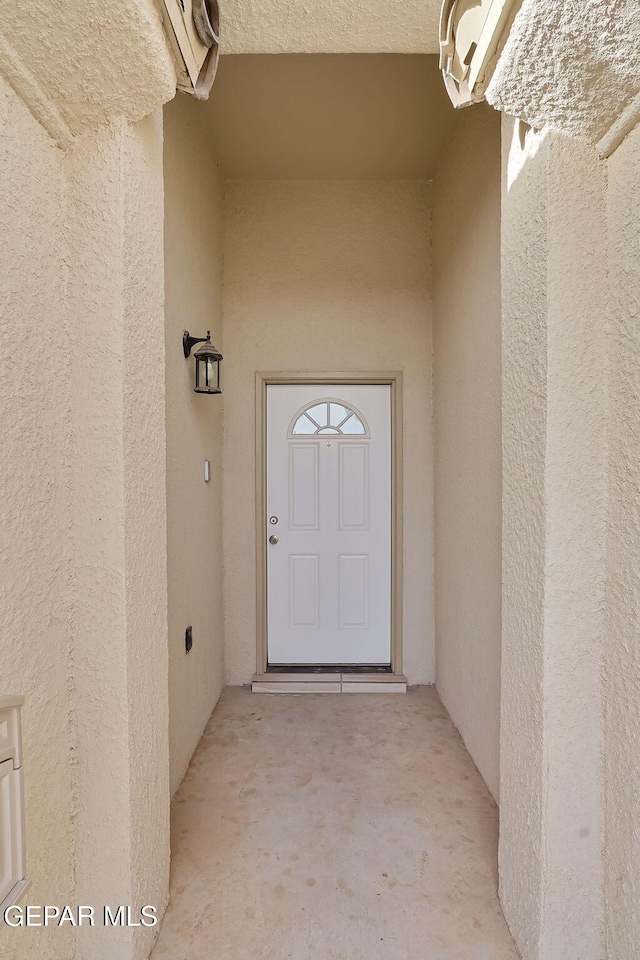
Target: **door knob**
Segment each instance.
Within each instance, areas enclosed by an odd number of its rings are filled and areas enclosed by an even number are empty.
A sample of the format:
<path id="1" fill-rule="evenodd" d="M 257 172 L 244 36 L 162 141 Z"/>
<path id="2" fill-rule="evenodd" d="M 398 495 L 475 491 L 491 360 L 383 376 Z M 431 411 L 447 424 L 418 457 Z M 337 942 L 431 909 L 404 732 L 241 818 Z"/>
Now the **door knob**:
<path id="1" fill-rule="evenodd" d="M 273 545 L 277 544 L 279 542 L 279 538 L 275 535 L 271 535 L 269 538 L 269 543 Z"/>

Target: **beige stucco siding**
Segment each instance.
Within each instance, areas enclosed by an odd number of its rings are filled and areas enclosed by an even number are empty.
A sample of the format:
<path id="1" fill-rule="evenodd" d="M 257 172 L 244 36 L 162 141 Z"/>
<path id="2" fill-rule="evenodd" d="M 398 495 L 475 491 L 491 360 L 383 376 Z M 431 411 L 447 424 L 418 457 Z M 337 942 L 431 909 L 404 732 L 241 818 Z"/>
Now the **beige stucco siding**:
<path id="1" fill-rule="evenodd" d="M 162 116 L 159 110 L 138 124 L 117 123 L 79 142 L 64 158 L 69 192 L 67 231 L 69 282 L 67 300 L 70 322 L 71 391 L 69 501 L 71 573 L 68 589 L 74 648 L 69 680 L 74 692 L 76 814 L 76 897 L 88 904 L 155 902 L 161 910 L 168 894 L 169 821 L 165 403 L 164 377 Z M 77 960 L 110 960 L 117 948 L 124 959 L 143 960 L 153 929 L 79 928 Z"/>
<path id="2" fill-rule="evenodd" d="M 503 358 L 503 604 L 500 792 L 501 803 L 500 878 L 503 909 L 525 960 L 579 955 L 587 960 L 600 960 L 604 951 L 602 754 L 603 738 L 602 657 L 604 600 L 606 477 L 606 336 L 607 286 L 604 166 L 590 147 L 548 131 L 537 132 L 504 120 L 502 218 Z"/>
<path id="3" fill-rule="evenodd" d="M 168 798 L 164 359 L 162 260 L 162 120 L 157 113 L 137 124 L 118 122 L 80 141 L 63 155 L 11 90 L 2 85 L 0 105 L 3 183 L 8 201 L 3 206 L 1 414 L 3 423 L 2 540 L 0 683 L 1 693 L 24 694 L 24 773 L 26 800 L 27 872 L 33 883 L 28 902 L 53 904 L 154 903 L 162 910 L 167 898 L 169 845 Z M 152 932 L 64 927 L 52 941 L 51 930 L 2 931 L 2 955 L 14 960 L 85 958 L 146 957 Z"/>
<path id="4" fill-rule="evenodd" d="M 168 596 L 169 622 L 169 692 L 171 791 L 176 789 L 220 693 L 222 682 L 223 637 L 222 587 L 222 397 L 194 394 L 194 359 L 185 360 L 182 351 L 182 332 L 187 327 L 193 336 L 205 336 L 210 329 L 213 343 L 222 350 L 222 181 L 202 127 L 203 105 L 181 96 L 164 108 L 165 244 L 165 300 L 166 360 Z M 193 649 L 185 654 L 185 628 L 193 626 Z M 211 461 L 211 481 L 204 482 L 204 460 Z"/>
<path id="5" fill-rule="evenodd" d="M 640 662 L 638 636 L 638 615 L 640 608 L 640 330 L 640 127 L 614 153 L 608 164 L 608 238 L 611 296 L 609 316 L 610 374 L 609 429 L 609 488 L 607 538 L 607 643 L 604 663 L 606 682 L 606 856 L 607 935 L 611 957 L 640 956 L 640 837 L 637 830 L 640 819 Z"/>
<path id="6" fill-rule="evenodd" d="M 501 589 L 501 387 L 500 218 L 500 115 L 486 106 L 459 113 L 454 136 L 440 157 L 434 180 L 433 268 L 434 326 L 436 683 L 441 697 L 496 800 L 499 789 Z"/>
<path id="7" fill-rule="evenodd" d="M 433 53 L 438 51 L 438 21 L 440 5 L 438 0 L 407 0 L 403 3 L 390 5 L 378 0 L 361 0 L 357 7 L 334 0 L 318 0 L 312 11 L 303 0 L 268 0 L 259 4 L 252 0 L 236 0 L 221 7 L 221 26 L 225 52 L 237 54 L 248 53 L 415 53 Z"/>
<path id="8" fill-rule="evenodd" d="M 69 334 L 65 297 L 67 278 L 64 241 L 66 194 L 62 155 L 11 89 L 0 81 L 0 155 L 4 201 L 0 209 L 2 239 L 0 420 L 2 424 L 0 523 L 1 558 L 0 563 L 0 692 L 25 695 L 23 727 L 28 870 L 34 884 L 28 896 L 35 903 L 72 902 L 73 874 L 72 777 L 69 668 L 71 643 L 66 585 L 68 577 L 68 519 L 65 484 L 68 459 L 66 440 L 69 405 Z M 28 944 L 21 932 L 2 930 L 2 955 L 8 960 L 46 955 L 53 960 L 66 960 L 71 955 L 72 930 L 61 930 L 54 942 L 47 931 L 33 928 Z"/>
<path id="9" fill-rule="evenodd" d="M 506 115 L 517 117 L 539 130 L 548 127 L 589 143 L 603 156 L 608 156 L 640 118 L 640 96 L 638 88 L 640 65 L 640 29 L 637 0 L 618 0 L 606 5 L 599 0 L 523 0 L 513 6 L 517 12 L 507 40 L 487 90 L 488 101 Z"/>
<path id="10" fill-rule="evenodd" d="M 351 371 L 402 370 L 404 374 L 404 631 L 404 668 L 410 683 L 433 682 L 431 359 L 430 296 L 430 188 L 422 182 L 238 182 L 227 183 L 225 206 L 225 406 L 224 499 L 226 678 L 228 683 L 247 683 L 255 669 L 255 371 Z"/>

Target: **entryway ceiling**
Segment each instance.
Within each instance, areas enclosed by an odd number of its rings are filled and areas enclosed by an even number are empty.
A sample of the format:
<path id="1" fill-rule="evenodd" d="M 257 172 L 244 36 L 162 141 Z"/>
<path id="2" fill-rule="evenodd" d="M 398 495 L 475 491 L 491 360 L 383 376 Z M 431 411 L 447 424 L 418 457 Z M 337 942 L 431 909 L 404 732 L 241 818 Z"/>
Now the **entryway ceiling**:
<path id="1" fill-rule="evenodd" d="M 213 147 L 226 178 L 261 180 L 404 180 L 431 179 L 435 161 L 451 126 L 454 112 L 447 98 L 435 55 L 367 54 L 321 54 L 315 55 L 286 54 L 280 55 L 242 55 L 222 57 L 209 102 L 203 106 Z"/>
<path id="2" fill-rule="evenodd" d="M 356 3 L 339 0 L 318 0 L 312 5 L 304 0 L 226 0 L 221 5 L 221 31 L 225 52 L 234 54 L 245 53 L 434 53 L 438 51 L 438 26 L 441 0 L 400 0 L 390 3 L 385 0 L 360 0 Z"/>

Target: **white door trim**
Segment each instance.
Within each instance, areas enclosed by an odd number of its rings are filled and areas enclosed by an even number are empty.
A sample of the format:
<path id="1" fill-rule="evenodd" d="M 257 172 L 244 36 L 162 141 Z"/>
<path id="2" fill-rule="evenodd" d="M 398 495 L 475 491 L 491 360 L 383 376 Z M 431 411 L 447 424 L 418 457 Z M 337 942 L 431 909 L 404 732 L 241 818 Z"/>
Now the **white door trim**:
<path id="1" fill-rule="evenodd" d="M 266 406 L 267 386 L 274 384 L 307 384 L 311 385 L 352 384 L 385 384 L 391 387 L 391 457 L 392 471 L 391 496 L 391 674 L 402 676 L 402 526 L 403 518 L 402 471 L 402 372 L 388 372 L 326 373 L 298 372 L 257 372 L 256 377 L 256 626 L 256 677 L 267 676 L 267 585 L 266 578 L 267 560 L 265 530 L 267 520 L 266 509 L 266 457 L 267 453 Z"/>

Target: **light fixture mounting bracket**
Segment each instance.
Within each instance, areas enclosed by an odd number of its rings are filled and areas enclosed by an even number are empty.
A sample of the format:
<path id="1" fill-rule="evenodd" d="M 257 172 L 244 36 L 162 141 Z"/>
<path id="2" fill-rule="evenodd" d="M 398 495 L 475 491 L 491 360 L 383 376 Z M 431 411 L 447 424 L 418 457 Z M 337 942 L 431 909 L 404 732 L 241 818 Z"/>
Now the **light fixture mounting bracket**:
<path id="1" fill-rule="evenodd" d="M 202 338 L 192 337 L 186 329 L 183 333 L 182 344 L 183 342 L 183 350 L 185 359 L 189 358 L 193 346 L 198 343 L 210 341 L 210 332 L 208 331 L 206 337 Z"/>

